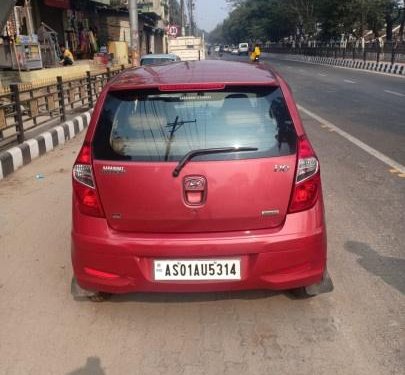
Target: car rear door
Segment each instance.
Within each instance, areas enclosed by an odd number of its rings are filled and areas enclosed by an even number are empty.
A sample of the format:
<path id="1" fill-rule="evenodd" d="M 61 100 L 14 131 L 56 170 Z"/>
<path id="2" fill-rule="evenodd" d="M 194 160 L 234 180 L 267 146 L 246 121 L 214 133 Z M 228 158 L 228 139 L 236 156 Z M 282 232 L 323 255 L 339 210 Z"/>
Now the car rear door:
<path id="1" fill-rule="evenodd" d="M 206 232 L 243 231 L 279 227 L 283 222 L 287 212 L 293 184 L 296 161 L 296 134 L 280 89 L 276 88 L 262 89 L 240 88 L 218 92 L 175 92 L 171 93 L 149 92 L 139 93 L 131 92 L 111 93 L 107 98 L 97 126 L 96 134 L 93 141 L 93 168 L 97 187 L 108 224 L 117 231 L 152 233 L 199 233 Z M 176 178 L 173 173 L 179 161 L 187 152 L 197 149 L 210 149 L 227 146 L 256 148 L 255 151 L 201 155 L 188 161 Z"/>

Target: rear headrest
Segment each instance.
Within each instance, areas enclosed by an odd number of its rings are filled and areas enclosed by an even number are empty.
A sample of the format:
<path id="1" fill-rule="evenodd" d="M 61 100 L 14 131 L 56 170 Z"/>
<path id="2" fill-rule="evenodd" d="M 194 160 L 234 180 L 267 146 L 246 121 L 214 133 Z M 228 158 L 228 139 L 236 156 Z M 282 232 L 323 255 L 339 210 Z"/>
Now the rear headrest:
<path id="1" fill-rule="evenodd" d="M 227 96 L 226 95 L 223 105 L 222 109 L 225 111 L 233 111 L 237 110 L 252 111 L 253 109 L 252 105 L 247 95 L 245 94 L 231 94 Z"/>

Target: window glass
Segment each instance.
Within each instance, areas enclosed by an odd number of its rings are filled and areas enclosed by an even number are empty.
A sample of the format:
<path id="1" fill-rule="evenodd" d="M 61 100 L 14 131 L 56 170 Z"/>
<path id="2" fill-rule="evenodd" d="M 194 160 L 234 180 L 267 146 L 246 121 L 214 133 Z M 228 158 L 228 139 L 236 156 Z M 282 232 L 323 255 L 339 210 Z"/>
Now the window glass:
<path id="1" fill-rule="evenodd" d="M 174 59 L 170 58 L 144 58 L 141 60 L 141 64 L 142 66 L 149 65 L 162 64 L 170 62 L 175 61 Z"/>
<path id="2" fill-rule="evenodd" d="M 211 92 L 149 92 L 139 93 L 129 92 L 111 93 L 106 99 L 98 125 L 93 146 L 96 158 L 110 160 L 171 161 L 177 161 L 190 151 L 200 149 L 238 146 L 243 147 L 255 147 L 258 151 L 238 153 L 205 155 L 194 160 L 219 160 L 242 159 L 277 156 L 295 153 L 296 143 L 296 134 L 280 89 L 276 88 L 264 91 L 242 90 Z"/>

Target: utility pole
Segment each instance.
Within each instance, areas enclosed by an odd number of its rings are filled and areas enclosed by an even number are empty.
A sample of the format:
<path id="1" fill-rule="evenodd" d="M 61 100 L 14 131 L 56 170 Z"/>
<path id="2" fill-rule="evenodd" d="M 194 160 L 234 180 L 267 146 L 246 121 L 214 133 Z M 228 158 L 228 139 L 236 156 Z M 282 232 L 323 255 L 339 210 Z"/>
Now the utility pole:
<path id="1" fill-rule="evenodd" d="M 131 48 L 132 66 L 139 66 L 140 64 L 139 38 L 138 12 L 137 4 L 137 0 L 129 0 L 128 5 L 129 10 L 130 26 L 131 44 Z"/>
<path id="2" fill-rule="evenodd" d="M 184 36 L 185 36 L 185 27 L 184 10 L 184 0 L 181 0 L 180 3 L 181 20 L 181 35 Z"/>
<path id="3" fill-rule="evenodd" d="M 189 19 L 190 25 L 190 35 L 193 36 L 194 34 L 194 14 L 193 16 L 194 8 L 194 0 L 188 0 Z"/>

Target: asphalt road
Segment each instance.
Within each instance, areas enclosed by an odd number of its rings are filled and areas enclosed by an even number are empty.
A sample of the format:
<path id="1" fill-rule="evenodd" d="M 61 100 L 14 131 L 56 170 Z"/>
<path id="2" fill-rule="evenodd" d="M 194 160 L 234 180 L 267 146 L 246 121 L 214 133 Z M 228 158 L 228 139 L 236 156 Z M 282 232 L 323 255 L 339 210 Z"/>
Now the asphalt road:
<path id="1" fill-rule="evenodd" d="M 0 374 L 67 374 L 71 375 L 158 374 L 354 374 L 359 375 L 402 374 L 405 367 L 405 249 L 405 178 L 390 172 L 388 166 L 320 123 L 303 113 L 306 128 L 321 161 L 328 227 L 329 269 L 335 284 L 334 292 L 306 300 L 295 300 L 287 294 L 259 291 L 239 293 L 159 295 L 142 294 L 116 297 L 102 304 L 72 301 L 69 290 L 71 276 L 69 235 L 70 227 L 70 168 L 82 141 L 81 137 L 37 160 L 0 183 Z M 357 98 L 348 98 L 355 92 L 364 97 L 369 94 L 358 85 L 345 83 L 344 79 L 355 81 L 363 77 L 359 72 L 281 61 L 271 60 L 289 81 L 299 104 L 403 163 L 399 140 L 405 137 L 404 127 L 387 122 L 377 127 L 376 113 L 386 113 L 386 118 L 399 120 L 405 109 L 386 104 L 383 93 L 373 93 L 373 105 L 360 105 L 342 108 Z M 374 89 L 399 91 L 404 80 L 366 75 Z M 390 128 L 387 138 L 379 145 L 377 135 Z M 35 178 L 38 173 L 44 174 L 43 180 Z M 333 98 L 341 101 L 333 105 Z M 319 75 L 326 72 L 329 78 Z M 315 98 L 323 99 L 321 105 Z"/>
<path id="2" fill-rule="evenodd" d="M 311 64 L 289 60 L 284 55 L 274 54 L 264 54 L 263 61 L 270 64 L 274 68 L 288 81 L 294 91 L 296 100 L 303 106 L 322 116 L 364 142 L 405 166 L 405 76 L 394 76 L 355 69 L 340 68 L 315 64 Z M 226 54 L 225 59 L 248 61 L 248 57 L 233 57 Z"/>

